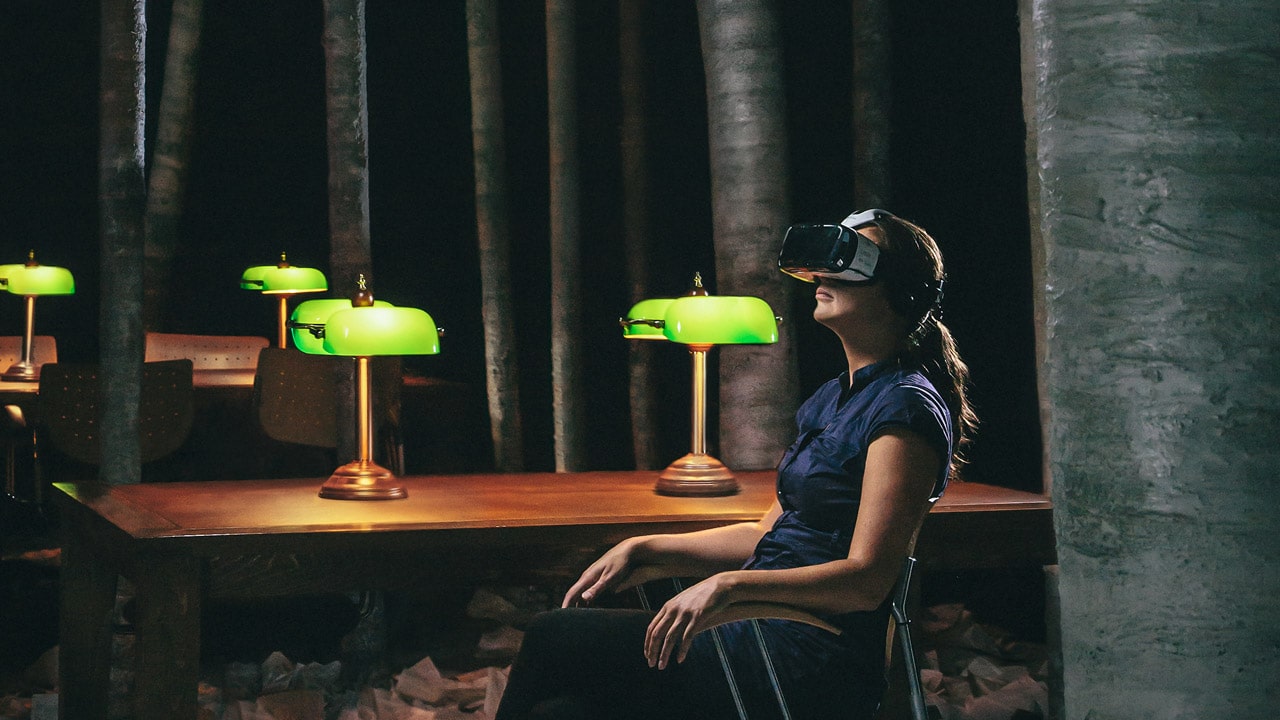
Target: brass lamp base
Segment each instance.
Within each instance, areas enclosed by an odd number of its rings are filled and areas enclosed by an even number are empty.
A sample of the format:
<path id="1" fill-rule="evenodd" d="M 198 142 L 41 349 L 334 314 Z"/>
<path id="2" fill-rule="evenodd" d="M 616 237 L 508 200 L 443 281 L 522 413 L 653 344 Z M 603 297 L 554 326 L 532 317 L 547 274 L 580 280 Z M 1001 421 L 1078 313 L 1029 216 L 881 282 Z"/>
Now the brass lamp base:
<path id="1" fill-rule="evenodd" d="M 736 479 L 728 468 L 715 458 L 707 454 L 691 452 L 668 466 L 660 475 L 655 487 L 656 492 L 664 495 L 687 496 L 719 496 L 737 494 L 740 489 Z"/>
<path id="2" fill-rule="evenodd" d="M 11 366 L 0 376 L 0 380 L 9 381 L 33 382 L 39 380 L 39 367 L 32 363 L 18 362 Z"/>
<path id="3" fill-rule="evenodd" d="M 322 498 L 346 500 L 383 500 L 402 499 L 408 497 L 405 488 L 396 482 L 395 476 L 388 470 L 369 460 L 358 460 L 339 467 L 321 487 L 319 494 Z"/>

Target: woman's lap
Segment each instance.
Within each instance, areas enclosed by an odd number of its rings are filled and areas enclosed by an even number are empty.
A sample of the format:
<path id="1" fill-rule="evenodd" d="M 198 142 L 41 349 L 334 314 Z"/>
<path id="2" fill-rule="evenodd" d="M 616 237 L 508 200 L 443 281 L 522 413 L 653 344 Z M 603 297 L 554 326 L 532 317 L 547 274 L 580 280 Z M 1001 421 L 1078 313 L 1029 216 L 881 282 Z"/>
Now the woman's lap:
<path id="1" fill-rule="evenodd" d="M 635 610 L 571 608 L 539 614 L 527 629 L 521 651 L 513 666 L 497 720 L 549 717 L 570 718 L 577 713 L 590 718 L 717 717 L 736 718 L 720 666 L 695 658 L 660 671 L 648 666 L 643 653 L 643 636 L 653 613 Z M 556 707 L 555 714 L 548 714 L 551 705 Z M 717 715 L 718 708 L 726 708 L 725 713 Z"/>

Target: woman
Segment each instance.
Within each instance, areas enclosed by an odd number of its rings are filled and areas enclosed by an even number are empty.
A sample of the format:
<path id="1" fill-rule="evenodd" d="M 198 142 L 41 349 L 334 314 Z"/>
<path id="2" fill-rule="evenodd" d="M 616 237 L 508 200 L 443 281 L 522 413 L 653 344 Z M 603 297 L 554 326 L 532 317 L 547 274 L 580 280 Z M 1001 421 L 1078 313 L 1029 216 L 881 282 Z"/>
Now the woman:
<path id="1" fill-rule="evenodd" d="M 840 628 L 840 633 L 783 618 L 759 621 L 762 636 L 792 718 L 871 718 L 882 696 L 889 595 L 924 516 L 959 467 L 959 454 L 977 423 L 966 397 L 967 370 L 939 316 L 944 271 L 938 246 L 922 229 L 883 210 L 852 214 L 839 225 L 800 225 L 789 228 L 778 264 L 784 272 L 816 284 L 814 318 L 838 335 L 849 370 L 819 388 L 796 413 L 800 435 L 780 460 L 777 499 L 761 520 L 691 533 L 635 537 L 616 545 L 588 568 L 565 595 L 562 609 L 541 615 L 529 627 L 497 716 L 498 720 L 533 718 L 738 718 L 720 657 L 731 667 L 747 714 L 754 719 L 778 717 L 778 703 L 750 622 L 727 622 L 746 603 L 779 603 L 805 610 Z M 656 612 L 584 608 L 605 593 L 624 590 L 656 577 L 707 577 L 672 597 Z"/>

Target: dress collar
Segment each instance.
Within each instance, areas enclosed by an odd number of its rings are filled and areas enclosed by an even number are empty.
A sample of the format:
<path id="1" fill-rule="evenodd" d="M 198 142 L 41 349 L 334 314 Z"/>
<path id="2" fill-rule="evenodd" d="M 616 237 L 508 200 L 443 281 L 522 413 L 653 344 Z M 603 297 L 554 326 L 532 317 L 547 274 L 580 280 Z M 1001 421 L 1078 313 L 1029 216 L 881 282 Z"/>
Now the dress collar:
<path id="1" fill-rule="evenodd" d="M 853 374 L 851 383 L 847 371 L 841 374 L 840 378 L 842 390 L 839 400 L 841 404 L 868 385 L 876 378 L 892 367 L 897 367 L 897 358 L 890 358 L 862 367 Z"/>

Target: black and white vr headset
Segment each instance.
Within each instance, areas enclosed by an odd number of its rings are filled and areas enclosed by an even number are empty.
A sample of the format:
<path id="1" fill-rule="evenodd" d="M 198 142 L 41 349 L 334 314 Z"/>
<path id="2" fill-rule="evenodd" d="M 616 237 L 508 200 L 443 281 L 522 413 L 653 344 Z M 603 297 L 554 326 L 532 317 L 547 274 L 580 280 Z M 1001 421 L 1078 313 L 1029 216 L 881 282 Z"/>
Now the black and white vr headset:
<path id="1" fill-rule="evenodd" d="M 874 280 L 881 250 L 870 239 L 855 231 L 872 224 L 879 218 L 895 217 L 887 211 L 879 209 L 870 209 L 851 214 L 837 225 L 825 224 L 799 224 L 788 227 L 778 259 L 779 270 L 806 282 L 815 282 L 818 277 L 831 278 L 848 282 L 868 282 Z"/>

